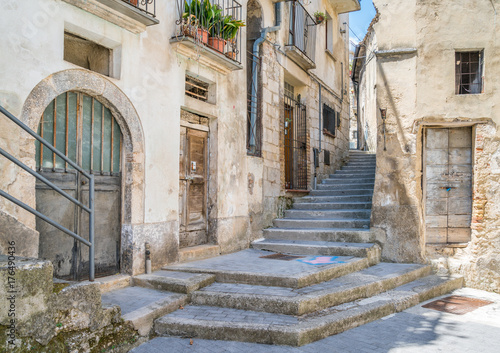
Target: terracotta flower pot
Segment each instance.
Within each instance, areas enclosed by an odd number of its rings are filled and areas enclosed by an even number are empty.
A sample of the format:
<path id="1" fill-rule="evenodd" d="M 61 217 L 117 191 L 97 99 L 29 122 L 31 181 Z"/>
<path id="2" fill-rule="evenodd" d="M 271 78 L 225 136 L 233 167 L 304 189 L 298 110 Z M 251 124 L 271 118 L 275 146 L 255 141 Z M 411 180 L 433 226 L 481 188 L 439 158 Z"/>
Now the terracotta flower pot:
<path id="1" fill-rule="evenodd" d="M 226 42 L 225 40 L 217 37 L 210 37 L 208 40 L 208 44 L 214 49 L 222 53 L 224 52 L 224 49 Z"/>
<path id="2" fill-rule="evenodd" d="M 316 16 L 316 20 L 317 24 L 321 24 L 325 19 L 325 17 L 323 16 Z"/>
<path id="3" fill-rule="evenodd" d="M 181 32 L 183 35 L 195 38 L 197 31 L 196 32 L 196 27 L 189 25 L 182 25 Z"/>
<path id="4" fill-rule="evenodd" d="M 197 37 L 202 43 L 207 44 L 209 41 L 209 34 L 208 30 L 207 30 L 203 28 L 198 28 L 197 33 L 198 34 Z"/>
<path id="5" fill-rule="evenodd" d="M 138 0 L 129 0 L 129 3 L 134 6 L 137 6 Z"/>
<path id="6" fill-rule="evenodd" d="M 236 60 L 236 52 L 232 51 L 228 52 L 226 52 L 225 55 L 229 58 L 233 60 Z"/>

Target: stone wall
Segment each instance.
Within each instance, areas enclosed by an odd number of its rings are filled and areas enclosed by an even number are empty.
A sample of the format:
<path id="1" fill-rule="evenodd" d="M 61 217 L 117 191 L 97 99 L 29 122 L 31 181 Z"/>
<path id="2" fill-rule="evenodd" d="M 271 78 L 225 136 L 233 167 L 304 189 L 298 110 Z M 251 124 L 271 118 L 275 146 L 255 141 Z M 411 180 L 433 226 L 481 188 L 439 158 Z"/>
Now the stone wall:
<path id="1" fill-rule="evenodd" d="M 126 352 L 148 339 L 139 335 L 130 324 L 126 324 L 121 317 L 121 312 L 119 306 L 102 307 L 99 283 L 84 283 L 69 285 L 62 283 L 54 284 L 52 278 L 53 268 L 50 262 L 29 259 L 15 256 L 13 262 L 15 267 L 14 274 L 7 256 L 0 255 L 0 295 L 7 300 L 0 308 L 0 351 L 17 352 L 112 352 Z M 9 282 L 8 277 L 15 278 L 15 282 Z"/>
<path id="2" fill-rule="evenodd" d="M 500 291 L 500 269 L 498 264 L 500 237 L 498 222 L 500 211 L 497 206 L 500 190 L 498 159 L 500 145 L 499 116 L 500 84 L 494 79 L 500 72 L 498 53 L 500 44 L 494 33 L 498 32 L 498 19 L 496 13 L 500 5 L 497 1 L 476 3 L 464 0 L 449 2 L 421 1 L 397 1 L 375 0 L 374 3 L 380 14 L 380 20 L 372 26 L 376 37 L 376 67 L 366 69 L 376 75 L 376 96 L 366 98 L 365 104 L 377 105 L 372 117 L 377 119 L 370 130 L 377 133 L 377 166 L 372 215 L 372 229 L 383 246 L 382 257 L 387 260 L 401 262 L 431 262 L 438 271 L 446 271 L 464 276 L 467 286 L 496 292 Z M 426 246 L 424 226 L 422 183 L 422 137 L 425 127 L 442 127 L 473 126 L 473 174 L 472 235 L 470 242 L 456 245 Z M 484 92 L 480 94 L 455 95 L 455 54 L 457 50 L 484 50 Z M 383 147 L 383 125 L 379 109 L 386 109 L 386 151 Z"/>

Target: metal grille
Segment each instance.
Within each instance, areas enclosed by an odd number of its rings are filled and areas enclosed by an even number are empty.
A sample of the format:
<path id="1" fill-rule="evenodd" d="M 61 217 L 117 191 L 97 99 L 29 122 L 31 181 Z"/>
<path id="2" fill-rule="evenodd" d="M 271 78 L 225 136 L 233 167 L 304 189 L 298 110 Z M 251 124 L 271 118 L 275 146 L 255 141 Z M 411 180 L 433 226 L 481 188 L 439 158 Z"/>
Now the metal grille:
<path id="1" fill-rule="evenodd" d="M 301 4 L 297 1 L 291 1 L 290 6 L 289 40 L 287 45 L 293 45 L 312 61 L 315 61 L 316 24 L 315 20 L 313 18 Z"/>
<path id="2" fill-rule="evenodd" d="M 105 175 L 116 174 L 120 173 L 120 155 L 122 134 L 119 126 L 112 115 L 110 110 L 97 100 L 81 93 L 68 92 L 60 95 L 51 102 L 45 110 L 39 123 L 38 134 L 50 143 L 71 160 L 81 165 L 84 170 Z M 49 170 L 63 172 L 73 168 L 66 162 L 36 140 L 36 170 Z"/>
<path id="3" fill-rule="evenodd" d="M 323 132 L 333 137 L 337 136 L 336 135 L 336 129 L 337 125 L 336 120 L 336 114 L 335 110 L 329 107 L 328 105 L 324 104 L 323 107 Z"/>
<path id="4" fill-rule="evenodd" d="M 186 74 L 185 81 L 185 93 L 189 96 L 194 98 L 205 102 L 208 100 L 208 96 L 209 84 Z"/>
<path id="5" fill-rule="evenodd" d="M 156 11 L 156 5 L 155 0 L 122 0 L 123 2 L 128 3 L 128 4 L 145 13 L 150 16 L 155 17 Z"/>
<path id="6" fill-rule="evenodd" d="M 460 315 L 473 311 L 480 307 L 487 305 L 492 304 L 492 302 L 478 299 L 454 295 L 437 300 L 434 301 L 422 306 L 422 307 L 444 312 Z"/>
<path id="7" fill-rule="evenodd" d="M 256 83 L 260 74 L 260 57 L 255 56 L 249 50 L 247 53 L 247 67 L 251 67 L 252 69 L 248 70 L 247 77 L 247 154 L 255 156 L 260 156 L 261 154 L 262 124 L 261 119 L 261 90 L 257 87 Z"/>
<path id="8" fill-rule="evenodd" d="M 307 177 L 308 169 L 307 146 L 306 106 L 300 103 L 300 95 L 296 100 L 292 97 L 286 94 L 284 100 L 285 105 L 284 108 L 285 112 L 284 133 L 285 141 L 284 145 L 285 153 L 285 189 L 307 190 Z M 285 89 L 285 93 L 291 93 L 291 89 Z M 285 88 L 287 87 L 285 83 Z"/>
<path id="9" fill-rule="evenodd" d="M 330 165 L 330 151 L 326 150 L 324 150 L 324 164 L 326 165 Z"/>
<path id="10" fill-rule="evenodd" d="M 476 51 L 478 52 L 456 52 L 456 94 L 477 94 L 482 92 L 482 52 Z"/>
<path id="11" fill-rule="evenodd" d="M 241 50 L 242 36 L 240 28 L 244 26 L 243 15 L 243 8 L 241 4 L 235 0 L 176 0 L 176 4 L 178 16 L 176 23 L 178 26 L 177 36 L 182 37 L 190 37 L 203 48 L 204 46 L 224 55 L 230 59 L 240 63 L 242 60 Z"/>

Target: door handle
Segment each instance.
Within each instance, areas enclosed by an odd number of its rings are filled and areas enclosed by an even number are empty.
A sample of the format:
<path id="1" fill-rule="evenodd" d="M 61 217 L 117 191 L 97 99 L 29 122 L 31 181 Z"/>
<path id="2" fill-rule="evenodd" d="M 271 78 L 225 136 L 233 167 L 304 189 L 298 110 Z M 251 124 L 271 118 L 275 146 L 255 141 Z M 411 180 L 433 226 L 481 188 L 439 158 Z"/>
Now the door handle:
<path id="1" fill-rule="evenodd" d="M 456 187 L 453 187 L 448 186 L 444 187 L 440 187 L 440 189 L 446 189 L 446 191 L 450 191 L 452 189 L 456 189 Z"/>

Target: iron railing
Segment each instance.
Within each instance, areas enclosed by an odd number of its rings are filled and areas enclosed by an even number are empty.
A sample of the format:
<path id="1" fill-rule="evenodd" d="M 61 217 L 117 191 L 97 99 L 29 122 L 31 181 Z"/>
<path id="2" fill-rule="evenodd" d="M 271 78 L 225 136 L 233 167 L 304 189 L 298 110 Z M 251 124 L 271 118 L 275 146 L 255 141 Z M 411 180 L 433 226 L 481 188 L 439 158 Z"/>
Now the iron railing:
<path id="1" fill-rule="evenodd" d="M 315 61 L 316 22 L 299 1 L 289 1 L 290 7 L 289 36 L 288 43 L 287 45 L 293 45 L 312 61 Z"/>
<path id="2" fill-rule="evenodd" d="M 242 19 L 242 5 L 238 2 L 234 0 L 176 0 L 178 17 L 176 22 L 177 26 L 177 31 L 176 36 L 183 36 L 193 38 L 202 48 L 207 47 L 227 56 L 230 59 L 241 63 L 241 43 L 242 41 L 240 28 L 245 25 Z"/>
<path id="3" fill-rule="evenodd" d="M 285 95 L 284 99 L 285 117 L 284 127 L 285 171 L 285 188 L 296 190 L 307 190 L 308 162 L 307 130 L 306 119 L 306 106 L 300 103 L 300 97 L 296 100 L 292 97 Z"/>
<path id="4" fill-rule="evenodd" d="M 247 68 L 251 68 L 251 70 L 247 70 L 247 155 L 260 156 L 261 154 L 261 142 L 262 138 L 261 117 L 261 104 L 260 106 L 261 91 L 257 85 L 257 78 L 260 74 L 261 58 L 248 51 L 247 54 Z"/>
<path id="5" fill-rule="evenodd" d="M 124 2 L 132 6 L 148 15 L 152 17 L 156 17 L 156 5 L 155 0 L 121 0 Z"/>
<path id="6" fill-rule="evenodd" d="M 94 282 L 95 276 L 95 259 L 94 236 L 95 213 L 94 209 L 95 201 L 95 187 L 94 176 L 87 172 L 45 140 L 3 107 L 0 105 L 0 112 L 49 149 L 89 180 L 89 205 L 86 206 L 41 175 L 14 157 L 6 151 L 0 148 L 0 154 L 54 190 L 85 211 L 89 214 L 89 241 L 68 229 L 4 191 L 0 189 L 0 196 L 4 197 L 18 206 L 24 209 L 45 221 L 61 231 L 71 236 L 89 247 L 89 280 Z"/>

